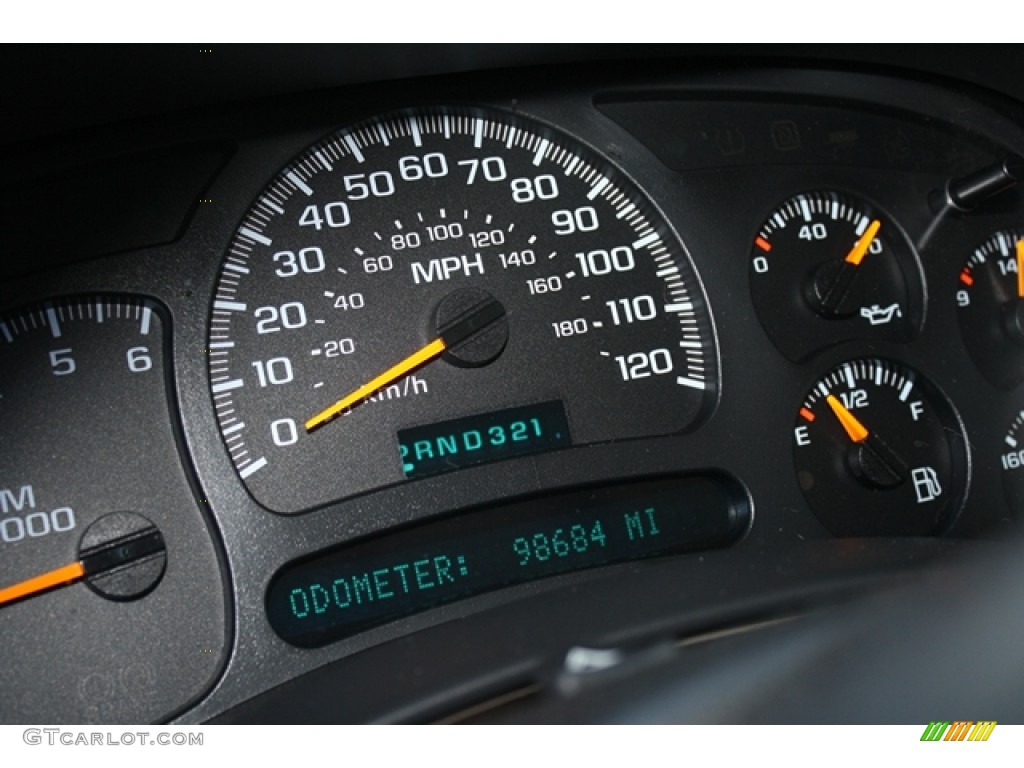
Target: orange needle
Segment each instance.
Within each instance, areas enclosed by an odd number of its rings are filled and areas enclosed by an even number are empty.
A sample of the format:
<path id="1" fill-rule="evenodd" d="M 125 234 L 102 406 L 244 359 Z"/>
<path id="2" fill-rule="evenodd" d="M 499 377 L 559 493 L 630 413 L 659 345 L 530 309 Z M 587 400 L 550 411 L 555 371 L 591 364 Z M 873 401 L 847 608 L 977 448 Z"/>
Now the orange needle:
<path id="1" fill-rule="evenodd" d="M 78 561 L 36 576 L 0 590 L 0 605 L 37 594 L 51 588 L 72 582 L 82 578 L 85 574 L 85 568 L 83 563 Z"/>
<path id="2" fill-rule="evenodd" d="M 1018 240 L 1016 244 L 1016 258 L 1018 289 L 1018 296 L 1024 299 L 1024 240 Z"/>
<path id="3" fill-rule="evenodd" d="M 868 438 L 870 433 L 861 423 L 835 396 L 830 394 L 826 399 L 833 412 L 847 433 L 853 443 L 858 443 L 863 442 Z"/>
<path id="4" fill-rule="evenodd" d="M 879 220 L 872 220 L 868 227 L 846 257 L 845 261 L 855 266 L 859 266 L 872 243 L 876 237 L 880 228 L 881 224 Z"/>
<path id="5" fill-rule="evenodd" d="M 345 409 L 368 397 L 423 364 L 441 355 L 447 347 L 443 338 L 437 338 L 388 369 L 305 422 L 306 432 L 310 432 L 331 420 Z"/>

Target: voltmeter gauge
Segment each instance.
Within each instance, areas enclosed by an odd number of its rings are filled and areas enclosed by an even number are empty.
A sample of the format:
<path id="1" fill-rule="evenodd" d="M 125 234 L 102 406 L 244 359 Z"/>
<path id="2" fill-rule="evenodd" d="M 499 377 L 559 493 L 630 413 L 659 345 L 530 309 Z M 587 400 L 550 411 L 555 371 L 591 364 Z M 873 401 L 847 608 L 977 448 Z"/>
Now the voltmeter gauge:
<path id="1" fill-rule="evenodd" d="M 823 524 L 835 535 L 936 535 L 948 527 L 958 510 L 967 484 L 967 452 L 962 430 L 953 408 L 939 391 L 915 371 L 903 365 L 881 359 L 857 359 L 836 367 L 814 385 L 799 410 L 794 431 L 794 455 L 798 481 L 807 501 Z"/>
<path id="2" fill-rule="evenodd" d="M 958 276 L 957 300 L 961 333 L 972 358 L 984 376 L 1000 389 L 1011 389 L 1024 382 L 1024 268 L 1024 229 L 1010 229 L 996 232 L 973 252 Z"/>
<path id="3" fill-rule="evenodd" d="M 794 361 L 802 361 L 819 350 L 851 338 L 904 342 L 912 339 L 923 318 L 923 286 L 920 268 L 911 244 L 896 224 L 876 207 L 853 196 L 832 191 L 818 191 L 799 194 L 781 204 L 768 217 L 754 238 L 750 258 L 751 296 L 760 322 L 778 350 Z"/>
<path id="4" fill-rule="evenodd" d="M 1009 505 L 1012 512 L 1019 516 L 1024 507 L 1024 410 L 1020 410 L 1003 437 L 1004 451 L 1000 460 L 1000 464 L 1003 471 L 1003 479 Z"/>

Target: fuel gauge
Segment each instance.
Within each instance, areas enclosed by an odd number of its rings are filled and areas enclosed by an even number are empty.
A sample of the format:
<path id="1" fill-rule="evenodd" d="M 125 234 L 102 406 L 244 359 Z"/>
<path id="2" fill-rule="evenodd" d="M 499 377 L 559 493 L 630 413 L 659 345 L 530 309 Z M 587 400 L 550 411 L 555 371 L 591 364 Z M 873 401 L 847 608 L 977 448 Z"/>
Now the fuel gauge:
<path id="1" fill-rule="evenodd" d="M 1024 379 L 1024 229 L 1010 229 L 996 232 L 973 252 L 958 276 L 957 300 L 961 333 L 972 358 L 984 376 L 998 388 L 1008 390 L 1020 385 Z"/>
<path id="2" fill-rule="evenodd" d="M 923 290 L 919 267 L 913 249 L 901 230 L 882 212 L 865 201 L 833 191 L 816 191 L 796 195 L 772 211 L 754 239 L 751 252 L 750 271 L 752 299 L 760 322 L 773 342 L 787 357 L 798 362 L 831 345 L 853 338 L 905 342 L 912 338 L 923 316 Z"/>
<path id="3" fill-rule="evenodd" d="M 808 503 L 824 525 L 838 536 L 893 535 L 933 535 L 942 532 L 952 521 L 965 490 L 967 475 L 967 452 L 962 430 L 951 405 L 933 385 L 907 366 L 882 359 L 848 360 L 815 383 L 799 410 L 794 431 L 794 455 L 798 481 Z"/>

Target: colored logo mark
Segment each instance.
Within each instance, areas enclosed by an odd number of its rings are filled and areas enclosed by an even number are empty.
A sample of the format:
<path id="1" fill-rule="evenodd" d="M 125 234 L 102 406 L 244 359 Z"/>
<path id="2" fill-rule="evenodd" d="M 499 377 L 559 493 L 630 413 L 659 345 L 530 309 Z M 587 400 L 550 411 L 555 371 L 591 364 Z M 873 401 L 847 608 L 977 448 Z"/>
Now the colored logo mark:
<path id="1" fill-rule="evenodd" d="M 987 741 L 996 725 L 996 721 L 975 721 L 933 722 L 929 723 L 920 739 L 922 741 Z"/>

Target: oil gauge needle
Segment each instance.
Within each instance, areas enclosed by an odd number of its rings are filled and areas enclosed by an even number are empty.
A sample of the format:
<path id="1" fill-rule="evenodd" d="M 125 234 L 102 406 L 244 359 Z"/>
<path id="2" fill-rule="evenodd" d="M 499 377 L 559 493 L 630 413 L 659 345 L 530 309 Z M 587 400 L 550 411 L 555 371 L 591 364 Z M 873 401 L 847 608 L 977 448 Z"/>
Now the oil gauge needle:
<path id="1" fill-rule="evenodd" d="M 865 484 L 883 488 L 899 485 L 907 475 L 908 469 L 904 461 L 880 438 L 869 430 L 833 395 L 829 394 L 826 400 L 836 418 L 842 426 L 856 450 L 852 456 L 852 464 L 855 470 L 854 474 Z"/>
<path id="2" fill-rule="evenodd" d="M 0 606 L 24 598 L 33 596 L 58 586 L 72 583 L 82 578 L 86 575 L 84 562 L 78 561 L 30 578 L 0 590 Z"/>
<path id="3" fill-rule="evenodd" d="M 478 306 L 466 315 L 440 333 L 438 337 L 372 379 L 305 422 L 305 430 L 309 433 L 326 424 L 347 408 L 356 404 L 421 366 L 439 357 L 446 349 L 450 349 L 505 316 L 504 306 L 492 298 Z"/>
<path id="4" fill-rule="evenodd" d="M 834 270 L 834 277 L 826 281 L 824 286 L 818 289 L 820 305 L 823 310 L 830 314 L 837 314 L 842 303 L 846 297 L 861 265 L 872 244 L 877 237 L 881 226 L 880 220 L 873 219 L 844 259 L 838 270 Z"/>
<path id="5" fill-rule="evenodd" d="M 846 257 L 845 262 L 856 266 L 860 266 L 861 262 L 879 232 L 881 224 L 879 220 L 872 220 L 870 224 Z"/>

